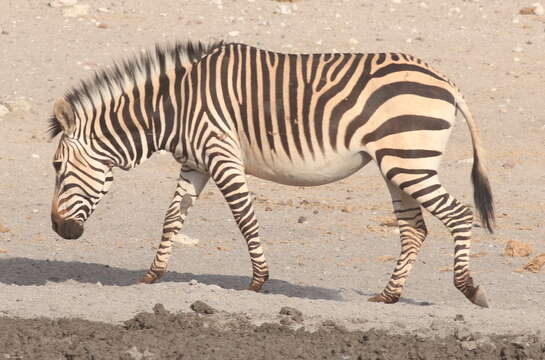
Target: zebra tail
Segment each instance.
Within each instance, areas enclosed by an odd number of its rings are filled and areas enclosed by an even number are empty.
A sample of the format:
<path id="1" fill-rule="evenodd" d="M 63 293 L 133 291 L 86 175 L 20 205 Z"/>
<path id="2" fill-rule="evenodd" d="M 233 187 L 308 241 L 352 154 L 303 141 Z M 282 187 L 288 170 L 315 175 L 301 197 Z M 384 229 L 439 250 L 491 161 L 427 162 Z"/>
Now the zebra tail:
<path id="1" fill-rule="evenodd" d="M 474 202 L 483 226 L 491 233 L 493 233 L 493 227 L 495 220 L 493 198 L 490 184 L 488 178 L 486 168 L 484 165 L 484 160 L 482 155 L 483 151 L 481 147 L 479 132 L 474 119 L 471 114 L 462 96 L 459 94 L 456 106 L 462 113 L 468 125 L 472 140 L 473 146 L 473 164 L 471 176 L 474 189 Z"/>

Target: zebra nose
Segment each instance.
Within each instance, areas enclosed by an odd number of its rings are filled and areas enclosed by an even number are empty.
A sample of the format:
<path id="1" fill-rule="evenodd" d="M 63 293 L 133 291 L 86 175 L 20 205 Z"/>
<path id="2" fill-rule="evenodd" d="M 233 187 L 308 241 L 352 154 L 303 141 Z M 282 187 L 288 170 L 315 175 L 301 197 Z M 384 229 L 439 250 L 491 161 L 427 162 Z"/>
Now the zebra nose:
<path id="1" fill-rule="evenodd" d="M 82 234 L 84 229 L 83 222 L 71 219 L 65 220 L 61 219 L 58 215 L 52 213 L 51 219 L 52 217 L 52 229 L 59 235 L 65 239 L 75 239 L 79 238 Z"/>
<path id="2" fill-rule="evenodd" d="M 83 231 L 83 223 L 75 220 L 70 219 L 65 221 L 64 221 L 60 227 L 59 228 L 59 235 L 66 239 L 76 239 L 80 237 L 82 235 Z"/>

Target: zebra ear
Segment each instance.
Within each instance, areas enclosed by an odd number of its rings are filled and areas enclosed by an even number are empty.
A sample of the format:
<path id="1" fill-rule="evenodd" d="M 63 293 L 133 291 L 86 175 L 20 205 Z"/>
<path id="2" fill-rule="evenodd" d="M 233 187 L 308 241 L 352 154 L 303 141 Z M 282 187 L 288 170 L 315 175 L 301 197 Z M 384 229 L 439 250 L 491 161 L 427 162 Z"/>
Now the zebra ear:
<path id="1" fill-rule="evenodd" d="M 62 130 L 65 134 L 70 133 L 74 129 L 75 125 L 75 115 L 74 111 L 69 103 L 64 99 L 60 99 L 55 102 L 54 107 L 54 111 L 55 117 Z"/>

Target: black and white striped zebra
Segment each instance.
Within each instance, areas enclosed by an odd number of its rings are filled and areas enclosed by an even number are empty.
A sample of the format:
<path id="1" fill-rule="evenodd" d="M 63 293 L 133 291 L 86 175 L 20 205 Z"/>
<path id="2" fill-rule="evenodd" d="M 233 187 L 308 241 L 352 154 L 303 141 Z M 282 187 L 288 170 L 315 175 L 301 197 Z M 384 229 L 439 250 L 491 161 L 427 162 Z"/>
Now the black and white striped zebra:
<path id="1" fill-rule="evenodd" d="M 65 238 L 77 238 L 83 233 L 83 225 L 113 181 L 112 168 L 130 169 L 145 160 L 156 150 L 170 151 L 182 166 L 176 191 L 166 214 L 160 246 L 150 269 L 141 282 L 152 283 L 164 274 L 171 251 L 173 236 L 180 231 L 188 212 L 210 177 L 222 192 L 248 245 L 253 271 L 250 289 L 259 290 L 270 275 L 259 238 L 259 230 L 245 176 L 251 175 L 284 184 L 309 186 L 329 183 L 351 175 L 372 160 L 376 162 L 388 185 L 401 234 L 401 253 L 387 287 L 369 301 L 392 303 L 398 302 L 406 279 L 427 234 L 421 208 L 425 209 L 439 219 L 450 231 L 454 239 L 454 284 L 469 300 L 480 306 L 488 306 L 483 290 L 474 284 L 469 271 L 469 258 L 473 212 L 449 194 L 440 183 L 437 170 L 458 110 L 464 115 L 471 133 L 474 155 L 472 175 L 475 203 L 484 225 L 491 232 L 493 220 L 492 196 L 482 160 L 479 133 L 463 97 L 453 83 L 420 60 L 409 55 L 392 53 L 368 54 L 281 54 L 242 44 L 216 44 L 187 43 L 161 48 L 116 65 L 73 89 L 54 105 L 54 115 L 51 120 L 51 135 L 63 133 L 53 162 L 57 176 L 52 208 L 53 229 Z"/>

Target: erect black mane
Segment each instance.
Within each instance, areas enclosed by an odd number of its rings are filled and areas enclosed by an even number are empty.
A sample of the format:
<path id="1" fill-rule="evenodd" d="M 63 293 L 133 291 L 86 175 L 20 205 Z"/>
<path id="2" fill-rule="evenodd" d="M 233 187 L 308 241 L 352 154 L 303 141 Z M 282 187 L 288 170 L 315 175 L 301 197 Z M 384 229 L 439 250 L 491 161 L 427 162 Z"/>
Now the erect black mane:
<path id="1" fill-rule="evenodd" d="M 115 63 L 109 68 L 95 72 L 94 77 L 82 81 L 77 87 L 73 87 L 65 94 L 65 98 L 74 109 L 81 108 L 85 109 L 87 104 L 94 104 L 101 99 L 106 100 L 111 98 L 116 90 L 123 90 L 135 79 L 155 71 L 159 67 L 164 65 L 166 61 L 172 62 L 177 70 L 188 64 L 197 62 L 203 57 L 223 45 L 223 41 L 218 41 L 206 44 L 199 41 L 195 42 L 188 41 L 155 46 L 155 51 L 149 51 L 125 60 L 120 63 Z M 51 139 L 63 131 L 62 126 L 54 114 L 49 119 L 48 133 Z"/>

